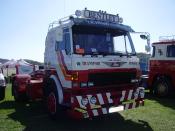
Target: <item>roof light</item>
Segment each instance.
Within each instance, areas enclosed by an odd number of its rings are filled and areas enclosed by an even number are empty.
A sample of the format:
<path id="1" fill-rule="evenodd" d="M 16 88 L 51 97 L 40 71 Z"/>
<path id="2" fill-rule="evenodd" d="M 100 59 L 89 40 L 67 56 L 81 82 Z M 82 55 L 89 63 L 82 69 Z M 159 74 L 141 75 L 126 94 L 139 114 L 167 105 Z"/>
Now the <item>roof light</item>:
<path id="1" fill-rule="evenodd" d="M 121 23 L 123 22 L 123 18 L 119 17 L 118 13 L 117 15 L 109 14 L 105 11 L 100 11 L 102 10 L 96 11 L 87 10 L 85 7 L 85 10 L 81 11 L 80 10 L 76 10 L 75 14 L 77 17 L 81 17 L 83 18 L 97 20 L 106 22 L 115 23 Z"/>
<path id="2" fill-rule="evenodd" d="M 82 15 L 82 12 L 79 10 L 76 10 L 75 14 L 78 18 L 79 17 Z"/>

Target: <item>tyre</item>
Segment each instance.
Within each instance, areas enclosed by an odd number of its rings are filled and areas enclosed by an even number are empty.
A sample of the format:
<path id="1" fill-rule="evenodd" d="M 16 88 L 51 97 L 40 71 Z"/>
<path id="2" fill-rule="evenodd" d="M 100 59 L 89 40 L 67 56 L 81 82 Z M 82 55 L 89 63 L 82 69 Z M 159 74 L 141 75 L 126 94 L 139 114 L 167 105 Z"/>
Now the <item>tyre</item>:
<path id="1" fill-rule="evenodd" d="M 170 80 L 168 80 L 165 78 L 160 78 L 158 79 L 157 79 L 153 86 L 153 94 L 159 97 L 164 97 L 169 95 L 171 87 L 171 85 L 169 81 Z"/>
<path id="2" fill-rule="evenodd" d="M 5 87 L 0 87 L 0 100 L 4 100 L 5 96 Z"/>
<path id="3" fill-rule="evenodd" d="M 28 96 L 27 98 L 26 92 L 19 93 L 17 89 L 18 89 L 18 84 L 15 80 L 13 84 L 12 82 L 12 93 L 14 96 L 15 101 L 18 102 L 27 102 L 28 100 Z"/>
<path id="4" fill-rule="evenodd" d="M 49 114 L 51 118 L 55 120 L 61 118 L 59 117 L 63 117 L 62 116 L 63 111 L 61 105 L 59 103 L 59 99 L 57 91 L 57 88 L 55 83 L 52 79 L 48 79 L 46 83 L 45 84 L 44 90 L 46 105 L 48 113 Z"/>

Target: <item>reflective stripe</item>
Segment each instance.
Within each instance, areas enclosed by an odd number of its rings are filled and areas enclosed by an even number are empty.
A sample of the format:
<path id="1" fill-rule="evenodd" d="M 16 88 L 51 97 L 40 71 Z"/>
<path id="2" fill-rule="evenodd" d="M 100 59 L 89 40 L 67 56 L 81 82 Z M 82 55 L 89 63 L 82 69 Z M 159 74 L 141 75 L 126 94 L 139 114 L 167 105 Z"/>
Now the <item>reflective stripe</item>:
<path id="1" fill-rule="evenodd" d="M 92 110 L 94 116 L 98 116 L 98 111 L 96 110 Z"/>
<path id="2" fill-rule="evenodd" d="M 103 114 L 107 114 L 107 109 L 106 108 L 102 108 L 102 110 Z"/>
<path id="3" fill-rule="evenodd" d="M 87 111 L 80 108 L 76 108 L 73 110 L 75 110 L 82 113 L 87 113 Z"/>
<path id="4" fill-rule="evenodd" d="M 120 101 L 123 101 L 125 97 L 126 91 L 124 91 L 126 90 L 122 91 L 122 98 L 121 96 Z"/>
<path id="5" fill-rule="evenodd" d="M 102 94 L 97 94 L 97 95 L 100 105 L 103 105 L 104 104 L 104 100 L 103 99 Z"/>
<path id="6" fill-rule="evenodd" d="M 91 109 L 94 107 L 94 104 L 91 103 L 90 100 L 92 96 L 93 95 L 87 95 L 88 99 Z"/>
<path id="7" fill-rule="evenodd" d="M 129 91 L 128 100 L 130 100 L 132 96 L 133 90 L 131 90 Z"/>
<path id="8" fill-rule="evenodd" d="M 132 108 L 135 108 L 136 106 L 136 102 L 134 102 L 133 101 Z M 140 94 L 134 96 L 134 101 L 138 98 L 139 95 Z"/>
<path id="9" fill-rule="evenodd" d="M 111 95 L 108 91 L 108 93 L 106 93 L 107 98 L 109 103 L 113 103 L 113 100 L 111 99 Z"/>
<path id="10" fill-rule="evenodd" d="M 83 104 L 82 106 L 81 99 L 82 101 L 82 96 L 76 96 L 77 99 L 79 103 L 80 107 L 85 109 L 86 108 Z"/>
<path id="11" fill-rule="evenodd" d="M 125 106 L 125 110 L 127 110 L 129 108 L 129 104 L 126 104 Z"/>
<path id="12" fill-rule="evenodd" d="M 135 108 L 136 107 L 136 103 L 135 101 L 132 105 L 132 108 Z"/>

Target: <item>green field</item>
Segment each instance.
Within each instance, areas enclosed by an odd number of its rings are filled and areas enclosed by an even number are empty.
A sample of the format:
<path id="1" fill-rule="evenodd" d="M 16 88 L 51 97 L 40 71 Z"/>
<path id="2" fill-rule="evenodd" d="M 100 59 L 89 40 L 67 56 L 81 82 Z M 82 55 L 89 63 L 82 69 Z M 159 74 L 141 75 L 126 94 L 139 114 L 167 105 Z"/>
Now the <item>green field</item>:
<path id="1" fill-rule="evenodd" d="M 46 130 L 54 131 L 58 130 L 59 131 L 121 131 L 125 130 L 127 131 L 131 130 L 136 131 L 175 131 L 175 98 L 159 99 L 154 97 L 146 96 L 145 105 L 146 106 L 135 109 L 118 113 L 113 114 L 103 117 L 99 117 L 92 120 L 76 120 L 68 119 L 54 121 L 50 119 L 47 115 L 46 111 L 42 102 L 19 103 L 15 103 L 13 98 L 11 94 L 10 84 L 6 89 L 6 99 L 0 102 L 0 131 L 9 131 L 14 130 L 19 131 L 23 130 L 28 131 L 34 130 L 39 131 L 48 131 Z"/>

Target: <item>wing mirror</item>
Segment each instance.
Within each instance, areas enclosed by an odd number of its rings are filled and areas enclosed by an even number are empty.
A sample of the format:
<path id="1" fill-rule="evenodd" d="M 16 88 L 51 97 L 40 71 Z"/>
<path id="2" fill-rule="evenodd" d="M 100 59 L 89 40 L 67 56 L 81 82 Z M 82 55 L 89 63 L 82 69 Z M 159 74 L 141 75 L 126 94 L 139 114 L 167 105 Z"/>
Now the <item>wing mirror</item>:
<path id="1" fill-rule="evenodd" d="M 148 33 L 144 34 L 141 34 L 140 37 L 141 39 L 146 40 L 147 40 L 147 45 L 145 45 L 145 51 L 150 52 L 151 51 L 150 42 L 150 34 Z"/>

